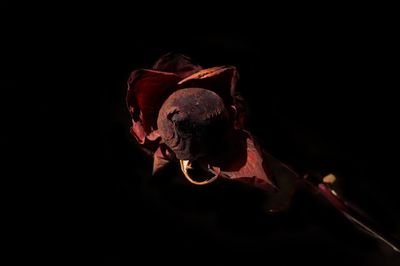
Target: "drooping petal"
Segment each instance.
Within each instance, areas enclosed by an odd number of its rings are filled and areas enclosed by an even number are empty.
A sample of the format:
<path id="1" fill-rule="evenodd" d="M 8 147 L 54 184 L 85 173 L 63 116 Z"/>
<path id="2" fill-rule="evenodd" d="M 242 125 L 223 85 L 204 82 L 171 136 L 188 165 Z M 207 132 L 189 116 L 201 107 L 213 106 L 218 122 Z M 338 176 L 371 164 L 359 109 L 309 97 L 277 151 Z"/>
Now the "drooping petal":
<path id="1" fill-rule="evenodd" d="M 159 139 L 160 137 L 158 130 L 155 130 L 151 132 L 148 134 L 144 131 L 141 120 L 135 121 L 133 118 L 132 120 L 132 126 L 130 129 L 131 134 L 135 137 L 139 144 L 146 144 L 146 140 L 148 142 L 153 142 Z"/>
<path id="2" fill-rule="evenodd" d="M 228 161 L 228 163 L 221 167 L 221 172 L 226 178 L 234 179 L 245 182 L 270 191 L 274 191 L 277 189 L 272 179 L 272 177 L 269 173 L 265 164 L 262 151 L 258 148 L 254 140 L 250 134 L 246 132 L 242 131 L 238 135 L 238 142 L 236 142 L 235 146 L 238 151 L 233 160 Z"/>
<path id="3" fill-rule="evenodd" d="M 192 62 L 191 58 L 181 54 L 177 53 L 167 53 L 158 59 L 153 66 L 153 70 L 163 71 L 167 72 L 174 73 L 183 79 L 201 70 L 202 67 Z"/>
<path id="4" fill-rule="evenodd" d="M 155 174 L 167 165 L 174 159 L 174 155 L 173 154 L 165 144 L 160 144 L 158 148 L 155 152 L 153 156 L 153 175 Z"/>
<path id="5" fill-rule="evenodd" d="M 148 138 L 151 133 L 157 129 L 157 118 L 159 109 L 167 97 L 175 90 L 176 86 L 180 79 L 175 73 L 162 72 L 153 70 L 143 70 L 133 71 L 128 81 L 127 106 L 134 122 L 132 129 L 140 143 L 144 143 L 144 138 Z"/>
<path id="6" fill-rule="evenodd" d="M 146 134 L 143 127 L 141 122 L 140 120 L 136 121 L 132 119 L 132 126 L 130 130 L 131 134 L 135 137 L 139 144 L 144 144 L 146 138 Z"/>

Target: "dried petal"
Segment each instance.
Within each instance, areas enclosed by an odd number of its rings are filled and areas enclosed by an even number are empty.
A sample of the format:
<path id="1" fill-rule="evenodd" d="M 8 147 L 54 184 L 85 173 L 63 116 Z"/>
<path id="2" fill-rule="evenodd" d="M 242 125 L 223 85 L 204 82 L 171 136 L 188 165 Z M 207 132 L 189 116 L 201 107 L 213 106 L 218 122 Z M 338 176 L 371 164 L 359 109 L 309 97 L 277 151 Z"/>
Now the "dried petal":
<path id="1" fill-rule="evenodd" d="M 160 144 L 160 145 L 153 155 L 154 160 L 153 163 L 153 175 L 155 174 L 163 168 L 168 164 L 174 159 L 174 156 L 165 144 Z"/>
<path id="2" fill-rule="evenodd" d="M 205 69 L 191 75 L 179 82 L 179 85 L 184 88 L 191 87 L 197 87 L 207 89 L 213 91 L 219 95 L 223 99 L 226 104 L 233 104 L 233 97 L 236 93 L 236 85 L 238 77 L 237 71 L 235 67 L 231 66 L 219 66 L 221 67 L 216 67 Z"/>
<path id="3" fill-rule="evenodd" d="M 231 154 L 229 158 L 226 154 L 220 160 L 222 163 L 221 168 L 221 172 L 225 177 L 249 183 L 267 190 L 275 191 L 277 189 L 264 163 L 263 153 L 257 146 L 254 140 L 249 133 L 242 130 L 236 130 L 234 138 L 231 139 L 231 143 L 227 144 L 236 149 Z"/>
<path id="4" fill-rule="evenodd" d="M 132 130 L 141 145 L 145 140 L 153 131 L 157 129 L 157 122 L 156 124 L 159 109 L 165 100 L 175 89 L 176 85 L 180 79 L 178 76 L 172 73 L 163 72 L 152 70 L 137 70 L 132 73 L 128 81 L 128 87 L 127 102 L 128 108 L 133 120 L 133 125 Z"/>
<path id="5" fill-rule="evenodd" d="M 202 67 L 192 62 L 191 58 L 181 54 L 177 53 L 167 53 L 158 59 L 156 63 L 152 66 L 154 70 L 163 71 L 167 72 L 174 73 L 183 79 L 201 70 Z"/>

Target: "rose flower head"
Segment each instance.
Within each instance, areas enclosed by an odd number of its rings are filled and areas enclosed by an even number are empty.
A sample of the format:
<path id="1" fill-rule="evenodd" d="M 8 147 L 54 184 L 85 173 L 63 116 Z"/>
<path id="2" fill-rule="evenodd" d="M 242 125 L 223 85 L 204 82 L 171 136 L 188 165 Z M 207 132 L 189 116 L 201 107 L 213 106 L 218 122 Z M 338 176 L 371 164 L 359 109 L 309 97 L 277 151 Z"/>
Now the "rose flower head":
<path id="1" fill-rule="evenodd" d="M 132 72 L 128 81 L 127 104 L 132 120 L 131 132 L 143 149 L 154 158 L 153 173 L 157 172 L 169 163 L 179 163 L 186 178 L 194 184 L 207 184 L 218 178 L 225 178 L 245 182 L 268 191 L 275 191 L 277 188 L 266 165 L 265 154 L 256 143 L 253 136 L 244 128 L 245 114 L 244 102 L 237 89 L 238 72 L 235 66 L 218 66 L 204 69 L 200 66 L 192 62 L 190 58 L 180 54 L 170 53 L 163 56 L 149 69 L 140 69 Z"/>

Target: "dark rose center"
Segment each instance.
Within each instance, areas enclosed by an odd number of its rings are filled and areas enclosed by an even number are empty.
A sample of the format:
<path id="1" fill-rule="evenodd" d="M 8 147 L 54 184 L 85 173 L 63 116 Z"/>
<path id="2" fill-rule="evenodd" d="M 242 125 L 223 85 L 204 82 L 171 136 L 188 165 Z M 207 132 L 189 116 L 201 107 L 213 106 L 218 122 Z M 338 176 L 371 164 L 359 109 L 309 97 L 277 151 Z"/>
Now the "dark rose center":
<path id="1" fill-rule="evenodd" d="M 216 152 L 223 142 L 226 134 L 231 126 L 228 112 L 222 99 L 215 93 L 206 89 L 196 88 L 188 88 L 174 92 L 163 104 L 159 112 L 157 124 L 162 139 L 175 153 L 177 158 L 181 160 L 194 160 L 199 158 Z"/>

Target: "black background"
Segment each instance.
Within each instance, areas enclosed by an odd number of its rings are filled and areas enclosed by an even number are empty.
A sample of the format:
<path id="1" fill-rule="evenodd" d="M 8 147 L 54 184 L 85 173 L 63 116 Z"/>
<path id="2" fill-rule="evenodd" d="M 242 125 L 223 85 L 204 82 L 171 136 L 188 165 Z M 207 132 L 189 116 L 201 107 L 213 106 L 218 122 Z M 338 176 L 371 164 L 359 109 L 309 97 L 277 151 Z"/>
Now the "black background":
<path id="1" fill-rule="evenodd" d="M 8 202 L 18 203 L 11 213 L 18 214 L 13 222 L 24 241 L 12 240 L 30 250 L 41 247 L 34 257 L 53 262 L 62 262 L 79 254 L 89 257 L 88 263 L 100 260 L 109 265 L 137 264 L 140 260 L 219 265 L 241 262 L 247 264 L 296 261 L 302 263 L 342 264 L 346 261 L 368 265 L 395 265 L 397 261 L 393 253 L 357 231 L 328 207 L 311 196 L 301 194 L 288 212 L 268 218 L 258 210 L 259 197 L 235 187 L 220 186 L 202 189 L 171 181 L 168 177 L 156 179 L 150 177 L 151 161 L 143 155 L 128 131 L 130 123 L 125 104 L 126 80 L 133 69 L 149 67 L 162 54 L 172 51 L 184 53 L 206 67 L 229 64 L 237 66 L 240 74 L 240 89 L 249 106 L 249 129 L 257 136 L 268 151 L 300 172 L 333 173 L 338 175 L 342 193 L 379 223 L 399 236 L 398 173 L 397 164 L 399 144 L 397 124 L 398 100 L 395 91 L 398 87 L 396 68 L 398 57 L 397 44 L 390 16 L 383 20 L 372 15 L 365 18 L 321 14 L 318 18 L 283 16 L 276 17 L 245 9 L 232 13 L 226 10 L 211 12 L 203 6 L 198 15 L 190 12 L 152 12 L 152 6 L 98 6 L 35 6 L 41 13 L 32 12 L 29 6 L 22 9 L 17 5 L 11 8 L 14 15 L 5 18 L 6 97 L 2 97 L 4 121 L 8 122 L 3 138 L 10 162 L 13 193 Z M 20 251 L 16 257 L 24 257 L 24 252 Z"/>

